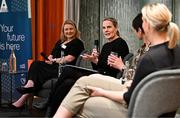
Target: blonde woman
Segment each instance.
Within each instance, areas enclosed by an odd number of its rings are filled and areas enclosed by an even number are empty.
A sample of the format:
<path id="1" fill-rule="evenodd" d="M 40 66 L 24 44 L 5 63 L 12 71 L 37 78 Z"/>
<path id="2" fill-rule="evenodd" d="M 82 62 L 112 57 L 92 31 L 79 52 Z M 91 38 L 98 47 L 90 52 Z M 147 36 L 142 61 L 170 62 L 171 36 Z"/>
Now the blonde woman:
<path id="1" fill-rule="evenodd" d="M 92 75 L 80 78 L 74 85 L 70 91 L 61 104 L 53 118 L 69 118 L 75 115 L 78 117 L 105 118 L 109 117 L 116 118 L 121 118 L 126 117 L 127 109 L 126 105 L 128 105 L 131 98 L 132 93 L 135 88 L 142 79 L 149 74 L 155 71 L 168 68 L 180 68 L 180 55 L 179 57 L 180 48 L 177 44 L 179 37 L 179 29 L 176 24 L 171 22 L 172 15 L 168 8 L 164 4 L 158 3 L 155 3 L 146 5 L 142 8 L 143 20 L 143 28 L 145 33 L 145 37 L 151 44 L 148 52 L 145 53 L 139 61 L 137 67 L 133 81 L 130 88 L 126 88 L 120 84 L 117 79 L 108 79 L 102 78 L 97 74 Z"/>
<path id="2" fill-rule="evenodd" d="M 84 58 L 89 61 L 91 61 L 94 68 L 96 70 L 100 73 L 104 75 L 113 76 L 111 77 L 116 77 L 116 76 L 119 71 L 118 69 L 113 67 L 108 64 L 108 56 L 110 55 L 111 51 L 115 52 L 122 58 L 123 58 L 129 53 L 129 49 L 127 44 L 125 40 L 121 38 L 119 32 L 118 27 L 118 23 L 116 19 L 114 18 L 109 17 L 104 19 L 103 20 L 103 28 L 102 26 L 104 36 L 108 42 L 104 44 L 102 48 L 100 53 L 95 49 L 94 48 L 91 54 L 84 54 L 83 57 Z M 58 108 L 60 104 L 64 98 L 76 81 L 77 80 L 81 77 L 88 74 L 85 74 L 78 70 L 75 70 L 71 68 L 68 68 L 64 67 L 60 77 L 56 83 L 56 84 L 50 95 L 48 103 L 48 107 L 46 115 L 51 117 L 54 115 Z"/>
<path id="3" fill-rule="evenodd" d="M 17 101 L 12 104 L 8 105 L 12 108 L 15 109 L 22 109 L 25 102 L 25 100 L 29 97 L 30 93 L 34 93 L 34 92 L 39 90 L 46 81 L 52 78 L 54 78 L 58 77 L 58 63 L 64 63 L 68 64 L 73 65 L 76 63 L 76 60 L 79 55 L 84 49 L 84 45 L 82 41 L 80 39 L 80 35 L 75 23 L 71 20 L 66 20 L 63 25 L 62 28 L 61 32 L 61 36 L 60 40 L 56 43 L 52 51 L 52 52 L 48 57 L 49 60 L 41 61 L 34 61 L 31 65 L 29 70 L 28 73 L 27 83 L 22 87 L 17 88 L 17 91 L 23 95 L 17 100 Z M 62 60 L 62 56 L 63 54 L 63 58 Z"/>

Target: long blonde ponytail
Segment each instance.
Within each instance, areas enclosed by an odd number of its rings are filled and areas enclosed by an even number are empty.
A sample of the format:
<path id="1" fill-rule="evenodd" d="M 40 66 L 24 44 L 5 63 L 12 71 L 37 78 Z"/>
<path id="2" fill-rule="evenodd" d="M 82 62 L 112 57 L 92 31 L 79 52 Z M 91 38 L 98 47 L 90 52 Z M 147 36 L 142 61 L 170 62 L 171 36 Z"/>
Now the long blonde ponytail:
<path id="1" fill-rule="evenodd" d="M 173 48 L 176 46 L 179 39 L 179 32 L 180 34 L 179 29 L 177 25 L 178 24 L 176 24 L 172 22 L 169 23 L 168 33 L 169 37 L 169 41 L 168 48 L 172 49 Z"/>

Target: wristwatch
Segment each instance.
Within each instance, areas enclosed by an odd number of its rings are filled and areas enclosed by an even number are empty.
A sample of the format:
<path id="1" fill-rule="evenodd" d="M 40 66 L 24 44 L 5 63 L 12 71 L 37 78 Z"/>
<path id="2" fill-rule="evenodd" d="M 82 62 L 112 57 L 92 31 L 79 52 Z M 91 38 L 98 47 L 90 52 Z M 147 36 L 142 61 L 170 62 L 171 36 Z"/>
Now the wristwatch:
<path id="1" fill-rule="evenodd" d="M 122 74 L 126 68 L 125 64 L 121 70 Z"/>

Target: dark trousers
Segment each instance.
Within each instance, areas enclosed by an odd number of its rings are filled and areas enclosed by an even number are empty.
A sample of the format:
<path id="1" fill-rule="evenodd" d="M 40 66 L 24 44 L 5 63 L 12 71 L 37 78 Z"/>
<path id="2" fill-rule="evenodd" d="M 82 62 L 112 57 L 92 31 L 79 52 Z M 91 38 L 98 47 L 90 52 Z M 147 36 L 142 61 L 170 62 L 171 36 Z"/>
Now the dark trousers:
<path id="1" fill-rule="evenodd" d="M 84 73 L 81 72 L 68 67 L 64 67 L 60 76 L 58 79 L 57 84 L 56 82 L 55 86 L 51 92 L 49 96 L 48 102 L 48 106 L 46 116 L 48 117 L 52 117 L 56 112 L 58 108 L 62 101 L 69 91 L 76 81 L 81 77 L 86 75 L 88 74 Z"/>
<path id="2" fill-rule="evenodd" d="M 43 61 L 34 61 L 31 65 L 28 72 L 28 80 L 32 80 L 34 83 L 35 91 L 36 91 L 40 90 L 43 84 L 47 81 L 52 78 L 56 78 L 58 75 L 58 64 L 54 63 L 52 64 L 48 64 Z"/>

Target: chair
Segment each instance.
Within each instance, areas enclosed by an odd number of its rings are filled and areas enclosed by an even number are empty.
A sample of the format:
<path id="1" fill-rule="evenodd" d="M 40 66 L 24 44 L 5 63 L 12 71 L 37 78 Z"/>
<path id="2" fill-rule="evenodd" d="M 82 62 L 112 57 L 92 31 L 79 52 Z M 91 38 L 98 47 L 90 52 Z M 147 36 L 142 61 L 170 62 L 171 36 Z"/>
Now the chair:
<path id="1" fill-rule="evenodd" d="M 47 98 L 49 94 L 49 92 L 50 92 L 52 88 L 55 84 L 58 79 L 59 78 L 53 78 L 44 83 L 41 90 L 36 93 L 38 97 L 40 97 Z M 83 66 L 81 64 L 82 60 L 82 56 L 81 55 L 87 51 L 85 50 L 83 51 L 82 51 L 80 55 L 77 59 L 75 66 Z"/>
<path id="2" fill-rule="evenodd" d="M 80 55 L 77 59 L 75 66 L 83 67 L 84 65 L 83 60 L 81 55 L 84 55 L 82 54 L 89 52 L 87 50 L 83 50 Z"/>
<path id="3" fill-rule="evenodd" d="M 126 61 L 132 61 L 134 54 L 132 53 L 130 53 L 126 55 L 123 60 L 124 64 Z"/>
<path id="4" fill-rule="evenodd" d="M 174 69 L 170 70 L 163 70 L 155 72 L 149 75 L 142 80 L 135 89 L 132 95 L 128 109 L 128 117 L 130 118 L 134 118 L 153 117 L 158 117 L 162 115 L 163 114 L 176 111 L 180 106 L 180 69 Z"/>
<path id="5" fill-rule="evenodd" d="M 127 117 L 130 118 L 153 118 L 161 116 L 164 114 L 176 111 L 180 106 L 180 69 L 176 69 L 172 70 L 163 70 L 155 72 L 150 74 L 146 77 L 138 84 L 133 93 L 131 97 L 130 103 L 128 109 Z M 112 100 L 107 101 L 109 100 L 107 98 L 99 97 L 90 97 L 85 103 L 81 112 L 85 112 L 83 113 L 86 114 L 86 117 L 92 117 L 92 114 L 87 114 L 90 113 L 92 109 L 97 109 L 97 107 L 101 108 L 103 106 L 107 109 L 112 109 L 108 107 L 108 106 L 113 105 L 118 107 L 118 106 L 117 102 L 112 102 Z M 112 113 L 110 110 L 109 113 L 110 115 L 116 118 L 121 117 L 119 116 L 116 117 L 112 110 Z M 98 101 L 99 106 L 98 106 L 94 104 L 95 102 L 93 101 Z M 97 112 L 101 112 L 103 115 L 103 111 L 100 109 L 97 110 Z M 107 99 L 104 102 L 103 99 Z M 101 105 L 99 105 L 99 104 L 103 104 Z M 115 111 L 118 109 L 114 110 Z"/>
<path id="6" fill-rule="evenodd" d="M 54 86 L 58 79 L 59 78 L 53 78 L 47 81 L 43 84 L 42 89 L 35 93 L 35 96 L 41 97 L 41 102 L 35 103 L 32 105 L 35 106 L 37 108 L 39 108 L 40 109 L 45 107 L 42 105 L 45 105 L 47 101 L 47 99 L 49 95 L 50 92 Z M 82 51 L 79 57 L 78 57 L 75 65 L 78 66 L 83 66 L 82 61 L 82 56 L 80 56 L 88 51 L 85 50 L 83 51 Z"/>

